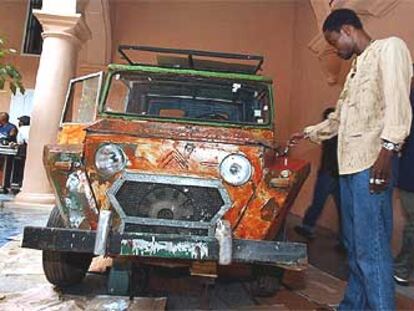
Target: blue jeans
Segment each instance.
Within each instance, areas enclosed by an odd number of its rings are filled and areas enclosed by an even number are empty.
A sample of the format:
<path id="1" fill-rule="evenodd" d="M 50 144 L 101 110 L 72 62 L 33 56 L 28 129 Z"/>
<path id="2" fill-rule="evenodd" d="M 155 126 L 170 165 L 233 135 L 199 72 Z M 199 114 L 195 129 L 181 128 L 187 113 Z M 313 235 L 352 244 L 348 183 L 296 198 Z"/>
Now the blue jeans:
<path id="1" fill-rule="evenodd" d="M 378 194 L 370 194 L 369 189 L 370 168 L 358 173 L 340 176 L 342 224 L 342 233 L 348 255 L 349 273 L 348 283 L 343 300 L 339 306 L 339 310 L 395 310 L 393 271 L 393 261 L 391 249 L 391 242 L 393 215 L 392 210 L 392 185 L 386 190 Z"/>
<path id="2" fill-rule="evenodd" d="M 339 178 L 331 175 L 327 172 L 323 171 L 319 171 L 317 177 L 316 183 L 315 184 L 312 203 L 311 204 L 306 211 L 302 222 L 302 226 L 310 231 L 313 230 L 317 220 L 322 212 L 326 201 L 330 194 L 332 195 L 338 210 L 338 215 L 340 215 L 340 211 Z"/>

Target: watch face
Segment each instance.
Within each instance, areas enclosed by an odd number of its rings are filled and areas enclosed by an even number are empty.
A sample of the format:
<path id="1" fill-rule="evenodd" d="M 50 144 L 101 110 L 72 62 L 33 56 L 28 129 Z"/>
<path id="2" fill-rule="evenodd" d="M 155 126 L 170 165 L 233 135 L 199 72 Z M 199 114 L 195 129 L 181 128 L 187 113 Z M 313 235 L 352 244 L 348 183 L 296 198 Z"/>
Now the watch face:
<path id="1" fill-rule="evenodd" d="M 383 145 L 384 148 L 388 150 L 393 150 L 395 149 L 395 145 L 393 143 L 389 142 L 384 142 Z"/>

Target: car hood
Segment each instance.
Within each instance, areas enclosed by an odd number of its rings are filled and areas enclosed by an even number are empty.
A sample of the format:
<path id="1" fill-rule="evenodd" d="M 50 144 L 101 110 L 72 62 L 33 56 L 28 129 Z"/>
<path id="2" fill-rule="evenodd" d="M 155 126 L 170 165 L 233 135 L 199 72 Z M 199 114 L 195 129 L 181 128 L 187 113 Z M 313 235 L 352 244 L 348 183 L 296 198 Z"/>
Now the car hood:
<path id="1" fill-rule="evenodd" d="M 98 121 L 86 128 L 87 133 L 96 133 L 120 135 L 127 135 L 141 137 L 164 138 L 182 140 L 187 140 L 224 143 L 243 145 L 247 144 L 262 145 L 270 148 L 274 148 L 274 134 L 272 129 L 264 128 L 265 129 L 249 128 L 232 128 L 198 125 L 163 122 L 144 121 L 116 119 L 103 119 Z"/>

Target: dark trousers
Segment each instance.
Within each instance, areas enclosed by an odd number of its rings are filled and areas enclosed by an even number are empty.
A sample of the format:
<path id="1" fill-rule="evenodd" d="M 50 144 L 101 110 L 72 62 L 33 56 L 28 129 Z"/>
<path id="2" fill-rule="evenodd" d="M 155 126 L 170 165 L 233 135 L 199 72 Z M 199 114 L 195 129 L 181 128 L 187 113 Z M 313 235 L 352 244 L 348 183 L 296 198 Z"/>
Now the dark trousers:
<path id="1" fill-rule="evenodd" d="M 338 210 L 338 214 L 340 217 L 340 200 L 339 177 L 332 176 L 332 175 L 325 171 L 319 171 L 317 177 L 316 183 L 315 184 L 312 203 L 308 208 L 305 213 L 302 224 L 303 226 L 310 231 L 312 231 L 315 225 L 317 220 L 322 212 L 327 199 L 332 194 L 336 206 Z"/>
<path id="2" fill-rule="evenodd" d="M 406 221 L 403 232 L 402 246 L 400 251 L 394 262 L 394 270 L 396 275 L 400 277 L 409 280 L 410 275 L 413 271 L 414 265 L 414 192 L 408 192 L 400 189 L 400 195 L 401 205 L 404 211 Z"/>

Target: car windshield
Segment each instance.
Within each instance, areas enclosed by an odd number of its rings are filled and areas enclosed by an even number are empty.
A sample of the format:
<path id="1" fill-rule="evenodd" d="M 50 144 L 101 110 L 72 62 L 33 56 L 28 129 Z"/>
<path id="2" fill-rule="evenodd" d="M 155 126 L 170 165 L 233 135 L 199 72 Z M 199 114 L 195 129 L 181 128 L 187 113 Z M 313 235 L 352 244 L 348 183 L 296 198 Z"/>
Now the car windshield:
<path id="1" fill-rule="evenodd" d="M 198 121 L 258 125 L 269 125 L 271 112 L 268 89 L 268 84 L 262 82 L 246 81 L 231 81 L 223 79 L 204 78 L 191 76 L 170 76 L 155 74 L 141 74 L 126 72 L 118 72 L 111 76 L 110 86 L 103 112 L 143 117 L 191 120 Z"/>

